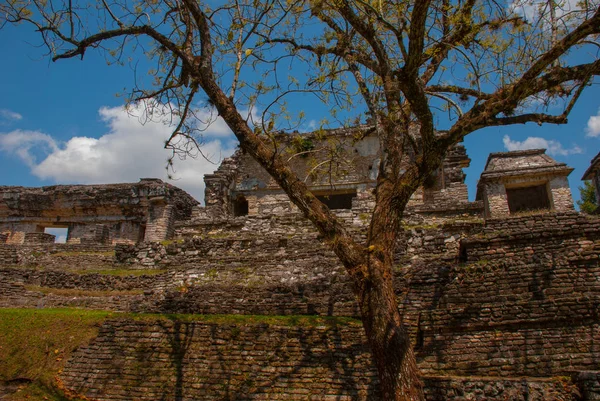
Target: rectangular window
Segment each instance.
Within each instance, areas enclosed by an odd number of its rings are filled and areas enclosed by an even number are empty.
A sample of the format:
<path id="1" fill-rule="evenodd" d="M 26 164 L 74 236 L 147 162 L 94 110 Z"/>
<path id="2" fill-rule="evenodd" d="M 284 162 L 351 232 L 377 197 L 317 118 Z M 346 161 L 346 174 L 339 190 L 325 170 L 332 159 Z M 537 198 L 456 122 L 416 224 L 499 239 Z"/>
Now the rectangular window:
<path id="1" fill-rule="evenodd" d="M 235 217 L 244 216 L 248 215 L 249 211 L 249 205 L 247 200 L 244 196 L 240 195 L 238 196 L 237 196 L 233 202 L 233 213 Z"/>
<path id="2" fill-rule="evenodd" d="M 546 184 L 533 186 L 516 188 L 506 188 L 509 208 L 511 214 L 523 211 L 537 210 L 550 209 L 551 207 Z"/>
<path id="3" fill-rule="evenodd" d="M 350 193 L 341 193 L 319 194 L 314 194 L 320 201 L 327 205 L 329 209 L 333 210 L 342 209 L 352 209 L 352 199 L 356 196 L 356 192 L 352 192 Z"/>

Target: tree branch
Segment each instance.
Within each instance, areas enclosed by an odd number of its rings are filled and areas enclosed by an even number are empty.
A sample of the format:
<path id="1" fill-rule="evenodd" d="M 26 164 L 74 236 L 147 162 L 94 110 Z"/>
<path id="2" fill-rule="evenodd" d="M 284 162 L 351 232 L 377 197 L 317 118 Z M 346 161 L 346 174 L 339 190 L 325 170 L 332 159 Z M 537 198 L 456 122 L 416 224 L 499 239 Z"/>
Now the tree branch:
<path id="1" fill-rule="evenodd" d="M 146 25 L 136 26 L 107 31 L 88 36 L 80 41 L 72 42 L 76 47 L 75 49 L 56 55 L 52 58 L 52 61 L 56 61 L 60 59 L 66 59 L 84 55 L 86 49 L 99 43 L 105 40 L 122 36 L 135 35 L 133 36 L 146 35 L 152 38 L 179 57 L 185 60 L 185 55 L 176 44 L 171 41 L 166 37 L 151 27 Z M 48 28 L 47 30 L 57 33 L 56 28 Z"/>

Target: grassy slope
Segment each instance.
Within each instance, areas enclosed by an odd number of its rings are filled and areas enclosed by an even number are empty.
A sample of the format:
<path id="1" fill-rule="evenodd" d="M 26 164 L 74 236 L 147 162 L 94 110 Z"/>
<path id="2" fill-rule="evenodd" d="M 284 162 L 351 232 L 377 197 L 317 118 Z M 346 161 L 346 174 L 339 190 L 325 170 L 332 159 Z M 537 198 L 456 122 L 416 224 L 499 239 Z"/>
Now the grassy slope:
<path id="1" fill-rule="evenodd" d="M 306 327 L 345 325 L 361 325 L 358 320 L 347 318 L 304 316 L 261 316 L 239 315 L 178 315 L 129 314 L 77 309 L 0 309 L 0 399 L 2 395 L 2 387 L 17 389 L 17 392 L 2 399 L 8 401 L 25 400 L 40 401 L 44 400 L 63 401 L 68 399 L 58 390 L 60 383 L 57 379 L 65 362 L 77 347 L 87 343 L 96 336 L 99 327 L 106 318 L 119 316 L 125 318 L 147 320 L 164 319 L 182 321 L 196 321 L 208 323 L 241 325 L 266 324 L 279 326 Z"/>
<path id="2" fill-rule="evenodd" d="M 74 349 L 87 342 L 97 334 L 97 329 L 101 323 L 111 312 L 79 310 L 0 309 L 0 381 L 7 383 L 21 383 L 19 391 L 4 399 L 9 400 L 29 399 L 34 400 L 65 400 L 55 389 L 55 378 L 61 370 L 64 363 Z"/>

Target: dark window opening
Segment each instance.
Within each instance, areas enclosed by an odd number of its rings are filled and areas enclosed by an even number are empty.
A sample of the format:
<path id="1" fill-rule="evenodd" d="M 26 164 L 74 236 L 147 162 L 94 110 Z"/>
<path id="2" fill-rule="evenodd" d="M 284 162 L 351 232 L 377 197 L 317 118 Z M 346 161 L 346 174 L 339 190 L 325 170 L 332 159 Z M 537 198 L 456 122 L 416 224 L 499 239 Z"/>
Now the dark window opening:
<path id="1" fill-rule="evenodd" d="M 460 244 L 458 256 L 458 259 L 459 263 L 466 263 L 468 259 L 467 247 L 463 244 Z"/>
<path id="2" fill-rule="evenodd" d="M 137 242 L 139 243 L 144 241 L 146 230 L 146 224 L 142 223 L 141 223 L 139 227 L 138 235 L 137 238 Z M 118 227 L 116 226 L 115 230 L 118 234 L 116 235 L 120 236 L 122 235 L 121 230 L 121 225 L 122 224 L 118 223 Z"/>
<path id="3" fill-rule="evenodd" d="M 416 338 L 415 349 L 419 350 L 423 348 L 424 344 L 424 331 L 422 330 L 421 323 L 421 314 L 419 314 L 417 322 L 417 329 Z"/>
<path id="4" fill-rule="evenodd" d="M 356 195 L 355 191 L 352 193 L 334 194 L 330 194 L 316 195 L 317 198 L 332 210 L 341 209 L 352 209 L 352 200 Z"/>
<path id="5" fill-rule="evenodd" d="M 506 191 L 508 200 L 508 204 L 510 213 L 515 213 L 523 211 L 550 209 L 550 202 L 547 190 L 547 185 L 541 185 L 518 188 L 507 188 Z"/>
<path id="6" fill-rule="evenodd" d="M 233 202 L 233 212 L 234 216 L 244 216 L 248 215 L 249 209 L 248 203 L 247 199 L 243 196 L 238 196 Z"/>

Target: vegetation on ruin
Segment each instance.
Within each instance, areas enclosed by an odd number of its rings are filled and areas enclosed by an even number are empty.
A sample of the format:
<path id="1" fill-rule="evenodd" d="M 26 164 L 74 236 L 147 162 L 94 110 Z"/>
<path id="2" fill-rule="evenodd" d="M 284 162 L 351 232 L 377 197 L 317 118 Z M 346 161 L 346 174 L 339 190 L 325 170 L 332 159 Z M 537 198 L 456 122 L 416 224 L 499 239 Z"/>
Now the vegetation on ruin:
<path id="1" fill-rule="evenodd" d="M 87 268 L 85 269 L 73 270 L 74 273 L 83 274 L 95 274 L 120 277 L 133 276 L 137 277 L 142 276 L 150 276 L 159 275 L 167 272 L 167 269 L 135 269 L 113 268 Z"/>
<path id="2" fill-rule="evenodd" d="M 79 346 L 86 343 L 95 336 L 102 321 L 113 314 L 109 312 L 101 311 L 57 309 L 0 309 L 0 366 L 0 380 L 6 384 L 20 383 L 21 388 L 13 395 L 7 396 L 6 400 L 67 400 L 57 386 L 56 378 L 72 352 Z"/>
<path id="3" fill-rule="evenodd" d="M 165 108 L 170 110 L 175 129 L 165 145 L 176 155 L 196 152 L 206 125 L 220 116 L 239 140 L 241 148 L 262 165 L 318 230 L 342 262 L 350 276 L 379 375 L 384 400 L 422 400 L 423 394 L 409 335 L 402 325 L 392 281 L 393 252 L 401 231 L 404 211 L 412 194 L 437 171 L 449 147 L 481 128 L 529 123 L 564 124 L 582 92 L 600 75 L 597 41 L 600 31 L 600 8 L 595 1 L 578 2 L 569 10 L 560 2 L 519 0 L 510 3 L 482 0 L 367 1 L 361 0 L 294 0 L 283 2 L 272 0 L 228 0 L 210 5 L 191 0 L 149 0 L 100 2 L 14 0 L 0 5 L 0 12 L 8 23 L 29 23 L 39 32 L 52 60 L 84 57 L 87 51 L 103 50 L 109 62 L 136 65 L 139 59 L 150 59 L 154 64 L 147 79 L 136 79 L 130 100 L 145 101 L 148 118 L 164 115 Z M 352 126 L 362 125 L 356 136 L 376 135 L 383 155 L 379 165 L 375 192 L 376 202 L 365 243 L 357 243 L 349 229 L 311 192 L 305 178 L 293 173 L 288 155 L 281 153 L 276 139 L 281 130 L 293 130 L 307 121 L 303 111 L 290 107 L 301 93 L 323 102 L 332 120 Z M 331 172 L 345 160 L 341 156 L 320 165 Z"/>
<path id="4" fill-rule="evenodd" d="M 137 314 L 63 308 L 65 309 L 0 309 L 0 382 L 7 386 L 15 387 L 16 392 L 3 398 L 8 401 L 28 399 L 33 401 L 44 400 L 58 401 L 78 399 L 65 396 L 61 389 L 61 383 L 57 378 L 70 355 L 78 347 L 86 344 L 95 337 L 101 324 L 109 318 L 155 321 L 159 320 L 208 324 L 231 325 L 233 334 L 237 326 L 260 325 L 311 328 L 333 328 L 337 326 L 360 325 L 360 321 L 351 318 L 337 317 L 300 316 L 209 315 L 165 314 Z"/>
<path id="5" fill-rule="evenodd" d="M 136 277 L 143 276 L 151 276 L 163 274 L 169 271 L 166 269 L 131 269 L 119 267 L 115 268 L 111 266 L 96 266 L 84 267 L 80 266 L 72 267 L 74 266 L 53 265 L 50 267 L 43 265 L 10 265 L 5 268 L 26 270 L 43 271 L 50 271 L 54 270 L 82 275 L 93 274 L 121 277 L 132 276 Z"/>
<path id="6" fill-rule="evenodd" d="M 62 251 L 51 253 L 50 252 L 50 256 L 55 257 L 62 257 L 85 256 L 99 256 L 114 257 L 114 251 L 112 250 L 110 251 Z"/>
<path id="7" fill-rule="evenodd" d="M 174 240 L 176 239 L 172 239 L 168 240 L 164 240 L 160 242 L 160 244 L 166 247 L 173 244 L 181 244 L 185 242 L 186 241 L 182 239 Z"/>
<path id="8" fill-rule="evenodd" d="M 50 294 L 59 296 L 76 297 L 101 297 L 122 296 L 139 295 L 143 294 L 143 290 L 92 290 L 76 288 L 58 288 L 46 287 L 31 285 L 26 285 L 24 286 L 27 291 L 40 292 L 44 294 Z"/>

